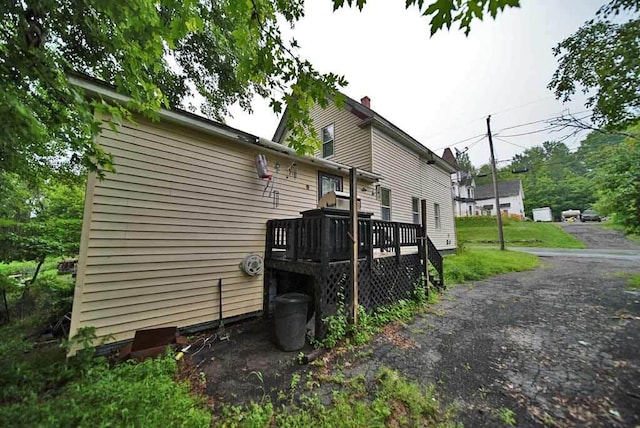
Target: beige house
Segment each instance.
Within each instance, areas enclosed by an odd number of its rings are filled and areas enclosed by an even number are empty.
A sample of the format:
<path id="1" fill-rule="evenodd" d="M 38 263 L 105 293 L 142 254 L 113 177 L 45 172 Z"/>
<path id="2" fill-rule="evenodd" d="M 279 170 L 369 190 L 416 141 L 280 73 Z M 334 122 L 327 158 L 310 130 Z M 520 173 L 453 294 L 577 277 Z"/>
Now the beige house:
<path id="1" fill-rule="evenodd" d="M 377 201 L 377 206 L 371 209 L 375 218 L 401 222 L 420 223 L 420 199 L 427 199 L 427 233 L 439 251 L 453 250 L 457 247 L 452 200 L 451 175 L 456 169 L 416 140 L 370 108 L 370 99 L 364 96 L 360 103 L 346 96 L 344 108 L 339 110 L 332 102 L 325 110 L 317 106 L 312 112 L 315 127 L 322 142 L 322 148 L 315 155 L 320 159 L 330 160 L 379 174 L 384 178 L 369 192 Z M 320 189 L 326 191 L 336 188 L 340 190 L 347 182 L 338 178 L 322 177 Z M 286 111 L 272 140 L 285 144 L 288 136 L 286 127 L 287 115 Z"/>
<path id="2" fill-rule="evenodd" d="M 109 342 L 132 339 L 136 330 L 166 326 L 204 328 L 213 326 L 219 319 L 230 320 L 262 313 L 264 292 L 263 275 L 249 276 L 238 267 L 247 254 L 264 255 L 267 219 L 299 217 L 301 211 L 315 208 L 324 176 L 340 180 L 342 190 L 348 191 L 348 167 L 337 162 L 339 156 L 329 159 L 299 156 L 287 147 L 185 112 L 162 110 L 156 123 L 137 117 L 135 123 L 123 123 L 111 129 L 106 116 L 98 141 L 105 150 L 113 155 L 116 173 L 107 173 L 102 181 L 92 175 L 88 178 L 81 245 L 71 324 L 71 337 L 82 327 L 94 326 L 98 337 L 110 336 Z M 380 176 L 362 171 L 358 183 L 363 210 L 380 213 L 380 203 L 375 196 L 375 183 Z M 74 76 L 71 80 L 89 96 L 127 102 L 125 98 L 100 82 Z M 272 179 L 258 178 L 256 163 L 257 155 L 264 155 Z M 410 219 L 410 213 L 397 202 L 393 216 Z M 417 169 L 424 168 L 420 159 L 406 151 Z M 411 196 L 421 195 L 417 190 Z"/>

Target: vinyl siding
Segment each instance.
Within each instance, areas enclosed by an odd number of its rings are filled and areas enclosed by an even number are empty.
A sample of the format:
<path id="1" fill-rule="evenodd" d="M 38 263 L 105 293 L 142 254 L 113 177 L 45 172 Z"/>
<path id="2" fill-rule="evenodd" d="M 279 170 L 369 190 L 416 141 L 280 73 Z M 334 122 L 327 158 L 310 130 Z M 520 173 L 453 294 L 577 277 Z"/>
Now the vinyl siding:
<path id="1" fill-rule="evenodd" d="M 316 130 L 320 139 L 322 139 L 322 128 L 334 123 L 334 155 L 327 158 L 343 164 L 352 166 L 372 172 L 371 129 L 369 125 L 362 128 L 358 126 L 362 120 L 347 110 L 349 107 L 345 105 L 345 109 L 338 109 L 334 104 L 330 102 L 327 108 L 323 109 L 318 106 L 314 107 L 311 112 L 311 116 Z M 321 150 L 315 150 L 315 156 L 319 157 L 323 156 Z M 289 135 L 289 131 L 286 131 L 282 142 L 286 144 L 286 140 Z"/>
<path id="2" fill-rule="evenodd" d="M 267 219 L 299 217 L 299 212 L 317 207 L 318 168 L 297 162 L 297 178 L 287 176 L 292 160 L 259 147 L 248 147 L 239 143 L 220 139 L 167 123 L 151 123 L 141 120 L 135 125 L 128 123 L 118 127 L 118 133 L 105 124 L 98 141 L 106 151 L 113 154 L 116 174 L 108 173 L 103 181 L 89 178 L 71 333 L 84 326 L 94 326 L 99 337 L 112 336 L 112 340 L 130 339 L 138 329 L 172 326 L 182 327 L 219 320 L 218 280 L 222 280 L 222 316 L 226 318 L 261 311 L 263 306 L 263 276 L 249 277 L 239 269 L 239 262 L 249 253 L 264 254 L 266 223 Z M 272 199 L 263 194 L 266 182 L 256 177 L 254 158 L 259 152 L 265 154 L 279 194 L 279 206 L 275 209 Z M 363 207 L 374 207 L 376 202 L 369 192 L 362 192 Z M 343 176 L 344 187 L 348 192 L 348 176 Z M 362 182 L 362 187 L 372 188 L 371 184 Z"/>
<path id="3" fill-rule="evenodd" d="M 439 250 L 456 248 L 456 241 L 452 199 L 450 173 L 441 169 L 434 165 L 428 165 L 418 154 L 403 146 L 381 130 L 373 128 L 373 171 L 384 177 L 380 184 L 391 190 L 391 221 L 413 223 L 412 208 L 412 198 L 416 197 L 427 200 L 427 233 Z M 434 203 L 438 203 L 440 207 L 441 219 L 441 228 L 435 229 Z"/>

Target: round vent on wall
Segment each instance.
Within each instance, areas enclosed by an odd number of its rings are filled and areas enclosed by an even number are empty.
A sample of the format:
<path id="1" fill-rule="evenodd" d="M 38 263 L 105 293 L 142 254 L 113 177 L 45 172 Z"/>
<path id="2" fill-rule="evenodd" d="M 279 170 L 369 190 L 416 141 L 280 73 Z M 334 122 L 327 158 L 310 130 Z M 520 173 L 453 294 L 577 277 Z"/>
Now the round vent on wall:
<path id="1" fill-rule="evenodd" d="M 254 276 L 262 274 L 264 270 L 264 262 L 263 258 L 259 255 L 255 254 L 250 254 L 245 256 L 240 264 L 240 267 L 242 271 L 251 276 Z"/>

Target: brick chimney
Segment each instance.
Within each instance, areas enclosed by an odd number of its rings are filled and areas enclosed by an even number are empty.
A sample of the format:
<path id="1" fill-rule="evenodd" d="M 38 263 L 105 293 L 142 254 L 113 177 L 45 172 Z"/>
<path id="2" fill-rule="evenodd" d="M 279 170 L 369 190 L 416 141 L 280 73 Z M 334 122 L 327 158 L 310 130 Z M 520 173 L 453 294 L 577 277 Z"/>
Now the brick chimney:
<path id="1" fill-rule="evenodd" d="M 368 108 L 370 108 L 370 101 L 371 101 L 369 97 L 367 96 L 365 96 L 361 98 L 361 104 Z"/>

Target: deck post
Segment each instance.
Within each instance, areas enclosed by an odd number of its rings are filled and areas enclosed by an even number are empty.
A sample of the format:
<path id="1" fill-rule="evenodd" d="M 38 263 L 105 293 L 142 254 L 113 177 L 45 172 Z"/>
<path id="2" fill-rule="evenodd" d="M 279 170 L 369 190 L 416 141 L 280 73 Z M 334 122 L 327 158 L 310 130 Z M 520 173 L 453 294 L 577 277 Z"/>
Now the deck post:
<path id="1" fill-rule="evenodd" d="M 393 224 L 394 232 L 394 247 L 396 262 L 399 266 L 400 263 L 401 257 L 401 243 L 400 230 L 400 226 L 398 222 L 394 222 Z"/>
<path id="2" fill-rule="evenodd" d="M 269 292 L 271 285 L 271 273 L 269 269 L 265 267 L 263 274 L 263 316 L 269 316 Z M 271 258 L 272 254 L 273 239 L 274 229 L 274 220 L 268 220 L 266 226 L 267 231 L 266 234 L 265 244 L 264 261 L 265 261 Z"/>
<path id="3" fill-rule="evenodd" d="M 351 249 L 350 253 L 351 287 L 351 294 L 352 298 L 351 307 L 351 317 L 354 325 L 358 326 L 358 260 L 359 240 L 358 231 L 359 233 L 357 194 L 357 169 L 353 166 L 350 170 L 350 227 Z"/>
<path id="4" fill-rule="evenodd" d="M 423 261 L 423 265 L 422 266 L 424 279 L 426 282 L 427 290 L 427 294 L 429 289 L 428 285 L 429 279 L 428 262 L 429 264 L 428 255 L 428 245 L 427 222 L 427 203 L 426 199 L 421 199 L 421 210 L 422 236 L 421 243 L 422 241 L 421 253 L 420 255 Z"/>

